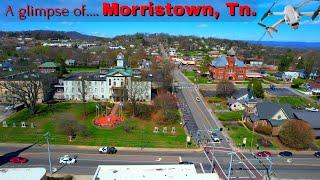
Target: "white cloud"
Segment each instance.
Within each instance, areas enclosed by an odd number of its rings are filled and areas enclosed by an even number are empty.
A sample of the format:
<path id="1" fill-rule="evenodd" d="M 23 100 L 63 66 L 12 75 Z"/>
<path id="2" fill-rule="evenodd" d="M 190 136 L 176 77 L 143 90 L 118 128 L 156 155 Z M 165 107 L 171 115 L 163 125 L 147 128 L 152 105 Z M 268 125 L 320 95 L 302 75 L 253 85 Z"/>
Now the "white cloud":
<path id="1" fill-rule="evenodd" d="M 320 20 L 313 21 L 311 20 L 306 20 L 304 21 L 303 21 L 299 24 L 306 25 L 319 25 L 320 24 Z"/>
<path id="2" fill-rule="evenodd" d="M 209 26 L 206 24 L 199 24 L 195 26 L 198 28 L 207 28 Z"/>

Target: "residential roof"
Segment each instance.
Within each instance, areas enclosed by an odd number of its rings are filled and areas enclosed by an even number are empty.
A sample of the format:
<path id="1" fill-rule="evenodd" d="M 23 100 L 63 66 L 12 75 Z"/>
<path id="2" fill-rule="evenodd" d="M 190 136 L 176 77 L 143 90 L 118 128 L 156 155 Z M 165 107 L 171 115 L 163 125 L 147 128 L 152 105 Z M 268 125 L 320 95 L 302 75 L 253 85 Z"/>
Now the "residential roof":
<path id="1" fill-rule="evenodd" d="M 63 79 L 66 81 L 80 81 L 80 77 L 87 81 L 104 81 L 106 80 L 105 77 L 101 76 L 97 73 L 91 72 L 82 72 L 80 73 L 76 73 L 72 74 L 65 78 Z"/>
<path id="2" fill-rule="evenodd" d="M 60 66 L 60 64 L 59 63 L 51 62 L 46 62 L 38 66 L 40 68 L 56 68 Z"/>
<path id="3" fill-rule="evenodd" d="M 237 90 L 232 94 L 232 98 L 233 97 L 237 99 L 244 96 L 248 94 L 248 90 L 245 88 L 241 88 Z"/>
<path id="4" fill-rule="evenodd" d="M 309 123 L 313 128 L 318 128 L 316 129 L 320 128 L 320 112 L 315 112 L 306 111 L 302 112 L 294 112 L 295 117 L 298 119 L 303 120 Z"/>
<path id="5" fill-rule="evenodd" d="M 216 67 L 224 67 L 228 64 L 227 57 L 225 56 L 221 56 L 212 61 L 210 65 Z M 235 65 L 239 67 L 245 67 L 244 63 L 242 63 L 244 62 L 239 60 L 235 57 L 231 57 L 234 58 L 235 58 Z"/>

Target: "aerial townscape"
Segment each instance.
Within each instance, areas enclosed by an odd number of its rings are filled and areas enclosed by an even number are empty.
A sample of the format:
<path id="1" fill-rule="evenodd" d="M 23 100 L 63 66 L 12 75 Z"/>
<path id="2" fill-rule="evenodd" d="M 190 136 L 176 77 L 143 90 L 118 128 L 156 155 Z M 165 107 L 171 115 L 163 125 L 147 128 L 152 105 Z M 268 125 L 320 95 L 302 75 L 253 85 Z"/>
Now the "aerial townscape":
<path id="1" fill-rule="evenodd" d="M 320 0 L 279 1 L 239 2 L 218 2 L 214 9 L 209 2 L 203 2 L 197 14 L 196 5 L 172 5 L 168 1 L 166 6 L 157 5 L 152 2 L 142 6 L 117 3 L 98 2 L 57 0 L 53 1 L 14 2 L 13 6 L 4 2 L 0 6 L 0 180 L 250 180 L 320 179 L 320 38 L 319 33 Z M 229 7 L 231 13 L 219 11 L 222 5 Z M 214 22 L 204 20 L 206 15 L 215 16 Z M 164 13 L 156 18 L 152 17 L 160 11 Z M 113 15 L 112 8 L 120 13 Z M 208 12 L 200 13 L 202 7 Z M 64 13 L 59 11 L 63 4 Z M 143 13 L 137 17 L 137 12 Z"/>

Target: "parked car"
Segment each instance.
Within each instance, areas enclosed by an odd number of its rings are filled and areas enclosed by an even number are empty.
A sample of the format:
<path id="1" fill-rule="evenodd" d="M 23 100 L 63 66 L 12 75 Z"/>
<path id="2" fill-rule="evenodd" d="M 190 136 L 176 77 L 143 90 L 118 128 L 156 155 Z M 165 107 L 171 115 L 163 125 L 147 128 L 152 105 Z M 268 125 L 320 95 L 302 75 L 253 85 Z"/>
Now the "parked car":
<path id="1" fill-rule="evenodd" d="M 313 107 L 309 107 L 311 108 L 305 108 L 305 110 L 313 112 L 318 112 L 320 110 Z"/>
<path id="2" fill-rule="evenodd" d="M 256 156 L 261 157 L 271 157 L 272 155 L 270 152 L 266 151 L 263 151 L 256 153 Z"/>
<path id="3" fill-rule="evenodd" d="M 60 156 L 59 163 L 62 164 L 69 164 L 67 165 L 71 164 L 74 164 L 78 161 L 73 157 L 68 156 L 70 155 L 65 155 L 61 157 Z"/>
<path id="4" fill-rule="evenodd" d="M 6 105 L 5 110 L 11 110 L 15 107 L 13 106 L 7 106 Z"/>
<path id="5" fill-rule="evenodd" d="M 216 143 L 220 143 L 220 139 L 215 137 L 214 139 L 213 137 L 213 142 Z"/>
<path id="6" fill-rule="evenodd" d="M 319 158 L 320 156 L 320 151 L 316 151 L 314 154 L 314 156 Z"/>
<path id="7" fill-rule="evenodd" d="M 18 164 L 23 164 L 28 162 L 28 159 L 23 157 L 14 157 L 9 160 L 11 163 Z"/>
<path id="8" fill-rule="evenodd" d="M 200 102 L 200 98 L 198 97 L 196 97 L 196 101 L 199 102 Z"/>
<path id="9" fill-rule="evenodd" d="M 183 161 L 179 162 L 179 164 L 195 164 L 192 162 L 186 161 Z"/>
<path id="10" fill-rule="evenodd" d="M 117 153 L 117 149 L 114 147 L 102 147 L 99 149 L 99 153 L 112 154 L 116 154 Z"/>
<path id="11" fill-rule="evenodd" d="M 292 152 L 288 151 L 283 151 L 279 153 L 280 156 L 285 157 L 290 157 L 294 154 Z"/>

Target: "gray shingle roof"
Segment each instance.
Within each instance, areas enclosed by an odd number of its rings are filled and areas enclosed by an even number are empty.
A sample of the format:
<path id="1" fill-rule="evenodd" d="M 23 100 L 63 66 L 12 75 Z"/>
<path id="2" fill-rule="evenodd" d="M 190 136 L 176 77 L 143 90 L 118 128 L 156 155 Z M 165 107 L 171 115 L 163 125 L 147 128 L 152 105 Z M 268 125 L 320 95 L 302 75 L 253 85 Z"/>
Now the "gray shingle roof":
<path id="1" fill-rule="evenodd" d="M 83 72 L 79 73 L 75 73 L 70 75 L 63 80 L 68 81 L 80 81 L 80 77 L 87 81 L 106 81 L 106 78 L 100 77 L 101 76 L 97 73 L 86 72 Z"/>
<path id="2" fill-rule="evenodd" d="M 226 56 L 221 56 L 212 61 L 210 65 L 216 67 L 225 67 L 227 64 L 228 63 L 227 58 Z M 234 56 L 235 60 L 235 65 L 239 67 L 245 67 L 244 63 L 242 63 L 244 62 L 239 60 L 235 57 Z"/>
<path id="3" fill-rule="evenodd" d="M 306 111 L 302 112 L 294 112 L 295 117 L 298 119 L 303 120 L 307 122 L 314 128 L 320 128 L 320 112 L 313 112 Z"/>

